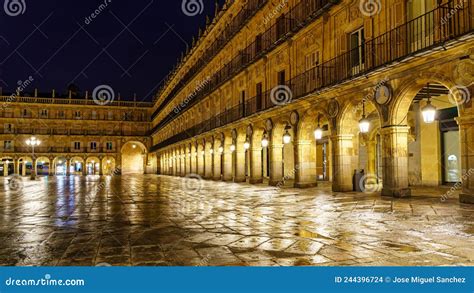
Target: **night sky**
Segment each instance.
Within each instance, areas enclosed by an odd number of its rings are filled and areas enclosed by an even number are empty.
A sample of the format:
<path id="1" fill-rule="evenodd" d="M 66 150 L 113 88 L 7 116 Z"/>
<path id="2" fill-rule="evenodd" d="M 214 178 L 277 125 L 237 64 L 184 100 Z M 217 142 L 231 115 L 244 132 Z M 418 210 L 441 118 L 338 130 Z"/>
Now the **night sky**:
<path id="1" fill-rule="evenodd" d="M 91 0 L 1 0 L 0 15 L 0 85 L 3 89 L 3 93 L 15 91 L 18 81 L 23 81 L 32 76 L 34 80 L 33 84 L 25 89 L 25 93 L 32 93 L 36 87 L 40 93 L 50 93 L 54 87 L 59 95 L 67 94 L 68 85 L 74 84 L 82 95 L 87 89 L 90 93 L 98 86 L 104 84 L 110 86 L 116 94 L 121 93 L 122 100 L 133 99 L 133 93 L 137 93 L 138 100 L 151 100 L 157 92 L 161 82 L 177 62 L 177 58 L 191 45 L 192 37 L 197 35 L 199 27 L 204 28 L 206 15 L 214 16 L 214 0 L 203 0 L 203 13 L 188 17 L 182 10 L 182 0 L 104 0 L 99 1 Z M 5 1 L 13 1 L 24 2 L 25 12 L 13 17 L 6 13 Z M 104 1 L 108 3 L 103 11 L 94 18 L 87 19 Z M 17 11 L 9 10 L 10 15 Z"/>

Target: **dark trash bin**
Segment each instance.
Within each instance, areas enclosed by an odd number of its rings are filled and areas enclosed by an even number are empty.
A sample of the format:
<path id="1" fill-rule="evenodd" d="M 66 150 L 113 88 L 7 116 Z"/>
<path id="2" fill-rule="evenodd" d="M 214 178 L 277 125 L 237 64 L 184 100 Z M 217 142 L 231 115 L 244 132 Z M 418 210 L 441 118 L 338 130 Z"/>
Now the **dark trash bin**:
<path id="1" fill-rule="evenodd" d="M 354 170 L 353 183 L 353 191 L 358 192 L 364 192 L 365 190 L 365 172 L 362 168 L 362 170 Z"/>

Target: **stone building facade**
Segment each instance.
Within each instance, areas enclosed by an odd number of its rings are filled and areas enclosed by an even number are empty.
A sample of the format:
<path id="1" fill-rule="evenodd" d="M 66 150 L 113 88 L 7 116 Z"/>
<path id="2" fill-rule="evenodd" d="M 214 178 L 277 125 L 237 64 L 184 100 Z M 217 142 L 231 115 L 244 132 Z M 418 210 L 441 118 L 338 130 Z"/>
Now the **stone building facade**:
<path id="1" fill-rule="evenodd" d="M 410 186 L 435 186 L 463 181 L 462 202 L 473 202 L 474 180 L 471 176 L 474 165 L 474 152 L 472 148 L 474 137 L 474 112 L 471 99 L 474 79 L 473 1 L 403 0 L 366 1 L 362 0 L 286 0 L 278 1 L 250 0 L 246 1 L 227 1 L 182 61 L 158 96 L 152 110 L 151 135 L 160 173 L 179 176 L 196 173 L 207 179 L 257 183 L 268 180 L 270 185 L 293 184 L 297 187 L 317 186 L 318 181 L 331 181 L 334 191 L 344 192 L 359 188 L 397 197 L 410 196 Z M 422 115 L 428 104 L 436 106 L 436 119 L 432 121 Z M 361 121 L 369 124 L 367 131 L 361 129 Z"/>
<path id="2" fill-rule="evenodd" d="M 115 102 L 105 106 L 98 105 L 87 99 L 64 99 L 29 97 L 15 98 L 1 97 L 6 105 L 0 112 L 4 128 L 0 134 L 4 175 L 24 173 L 32 166 L 48 166 L 49 173 L 107 174 L 116 171 L 126 173 L 154 173 L 177 176 L 196 174 L 206 179 L 269 184 L 275 186 L 290 184 L 300 188 L 317 186 L 320 181 L 329 181 L 336 192 L 363 190 L 396 197 L 410 196 L 412 186 L 462 185 L 461 201 L 474 203 L 474 111 L 471 98 L 474 82 L 474 0 L 254 0 L 240 1 L 234 0 L 216 10 L 216 14 L 170 76 L 153 103 Z M 33 135 L 42 141 L 34 157 L 22 142 Z M 430 106 L 436 107 L 436 119 L 429 119 Z"/>

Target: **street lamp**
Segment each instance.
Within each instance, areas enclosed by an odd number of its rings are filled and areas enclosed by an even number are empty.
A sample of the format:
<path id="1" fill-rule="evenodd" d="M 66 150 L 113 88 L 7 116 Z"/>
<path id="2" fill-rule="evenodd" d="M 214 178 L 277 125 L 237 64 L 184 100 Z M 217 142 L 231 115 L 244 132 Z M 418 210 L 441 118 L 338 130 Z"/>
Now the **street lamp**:
<path id="1" fill-rule="evenodd" d="M 248 150 L 250 148 L 250 144 L 248 136 L 245 141 L 243 146 L 245 150 Z"/>
<path id="2" fill-rule="evenodd" d="M 221 155 L 224 151 L 224 148 L 221 144 L 221 146 L 219 146 L 218 151 Z"/>
<path id="3" fill-rule="evenodd" d="M 289 131 L 291 128 L 291 127 L 288 123 L 287 126 L 285 128 L 285 134 L 283 136 L 283 140 L 284 144 L 289 144 L 291 141 L 291 136 L 289 132 Z"/>
<path id="4" fill-rule="evenodd" d="M 263 148 L 267 148 L 269 144 L 269 142 L 266 131 L 265 131 L 263 135 L 262 141 L 261 144 Z"/>
<path id="5" fill-rule="evenodd" d="M 318 126 L 314 133 L 315 139 L 318 140 L 322 139 L 323 134 L 323 130 L 320 126 L 320 117 L 318 114 Z"/>
<path id="6" fill-rule="evenodd" d="M 36 167 L 35 154 L 34 150 L 35 146 L 39 146 L 41 142 L 34 137 L 32 137 L 26 141 L 26 144 L 32 148 L 32 154 L 33 166 L 30 178 L 31 180 L 35 180 L 36 178 Z"/>
<path id="7" fill-rule="evenodd" d="M 434 122 L 435 120 L 436 113 L 437 109 L 431 104 L 431 100 L 429 83 L 428 82 L 427 92 L 428 90 L 427 97 L 427 104 L 422 110 L 423 119 L 425 123 L 430 124 Z"/>
<path id="8" fill-rule="evenodd" d="M 365 105 L 365 98 L 363 101 L 363 113 L 362 118 L 359 122 L 359 124 L 360 132 L 366 134 L 364 133 L 368 133 L 370 129 L 370 121 L 366 118 Z"/>
<path id="9" fill-rule="evenodd" d="M 230 147 L 231 152 L 234 152 L 236 149 L 236 147 L 233 143 Z"/>

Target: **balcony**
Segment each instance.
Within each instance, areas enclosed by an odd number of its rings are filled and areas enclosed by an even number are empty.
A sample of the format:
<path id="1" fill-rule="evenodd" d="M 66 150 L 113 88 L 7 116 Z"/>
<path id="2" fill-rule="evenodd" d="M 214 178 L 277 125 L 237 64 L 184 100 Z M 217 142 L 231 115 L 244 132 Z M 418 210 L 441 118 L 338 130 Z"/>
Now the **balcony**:
<path id="1" fill-rule="evenodd" d="M 262 34 L 256 37 L 255 41 L 233 57 L 230 62 L 225 65 L 215 74 L 211 78 L 209 83 L 205 84 L 203 88 L 192 97 L 186 107 L 188 109 L 211 93 L 219 87 L 225 82 L 229 80 L 251 64 L 262 58 L 265 52 L 269 52 L 302 28 L 304 24 L 317 17 L 329 9 L 332 5 L 339 1 L 331 0 L 302 0 L 287 13 L 278 18 L 276 22 Z M 169 94 L 165 100 L 152 115 L 153 120 L 164 108 L 179 92 L 186 84 L 186 82 L 180 81 L 173 91 Z M 155 129 L 163 127 L 175 118 L 180 114 L 171 111 L 163 120 L 159 122 Z"/>
<path id="2" fill-rule="evenodd" d="M 455 5 L 453 0 L 429 12 L 398 27 L 366 42 L 360 46 L 323 63 L 291 79 L 286 85 L 291 89 L 294 99 L 298 99 L 314 92 L 363 75 L 383 67 L 440 46 L 451 41 L 473 32 L 474 25 L 470 15 L 474 15 L 473 7 L 470 2 L 454 14 L 450 13 Z M 270 98 L 270 90 L 260 96 L 251 98 L 244 104 L 238 105 L 205 121 L 154 146 L 151 150 L 156 150 L 178 142 L 198 135 L 265 110 L 275 107 Z M 175 116 L 171 116 L 152 129 L 152 134 L 173 120 Z M 354 63 L 354 53 L 361 54 L 363 62 Z M 205 94 L 199 94 L 195 97 L 201 97 Z"/>
<path id="3" fill-rule="evenodd" d="M 39 147 L 35 147 L 35 154 L 50 154 L 65 153 L 72 154 L 79 153 L 98 154 L 115 153 L 116 149 L 109 150 L 105 147 L 101 147 L 94 150 L 90 148 L 78 148 L 78 149 L 70 147 Z M 30 154 L 32 151 L 31 147 L 11 147 L 13 148 L 4 149 L 0 148 L 0 152 L 7 153 L 21 153 Z"/>

